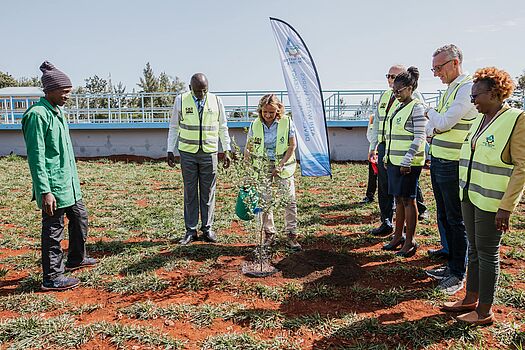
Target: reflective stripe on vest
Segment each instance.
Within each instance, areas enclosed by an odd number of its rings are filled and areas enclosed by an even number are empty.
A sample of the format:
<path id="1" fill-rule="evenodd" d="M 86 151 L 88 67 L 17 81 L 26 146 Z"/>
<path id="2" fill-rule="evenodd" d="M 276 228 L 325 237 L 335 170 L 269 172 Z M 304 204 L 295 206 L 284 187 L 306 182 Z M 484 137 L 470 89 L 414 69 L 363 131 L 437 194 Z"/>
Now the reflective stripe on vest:
<path id="1" fill-rule="evenodd" d="M 449 130 L 440 134 L 435 134 L 432 140 L 430 153 L 435 157 L 448 160 L 459 160 L 461 147 L 475 118 L 468 119 L 467 117 L 464 117 L 454 126 Z M 437 107 L 437 112 L 443 114 L 447 111 L 455 99 L 458 91 L 462 86 L 472 81 L 472 77 L 468 76 L 461 80 L 453 90 L 447 95 L 442 95 Z"/>
<path id="2" fill-rule="evenodd" d="M 207 95 L 205 105 L 202 114 L 202 119 L 199 115 L 198 108 L 190 91 L 181 95 L 181 117 L 179 121 L 179 139 L 178 150 L 191 153 L 197 153 L 202 145 L 202 150 L 206 153 L 213 153 L 218 151 L 219 129 L 219 107 L 217 97 L 209 92 Z"/>
<path id="3" fill-rule="evenodd" d="M 410 148 L 414 138 L 413 132 L 406 130 L 406 125 L 412 114 L 413 109 L 416 104 L 421 102 L 414 98 L 411 102 L 395 112 L 387 121 L 389 127 L 389 131 L 386 135 L 387 148 L 386 152 L 388 160 L 394 165 L 400 166 L 403 159 L 409 149 Z M 425 159 L 425 146 L 423 142 L 416 151 L 416 153 L 411 163 L 412 166 L 420 166 L 424 165 Z"/>
<path id="4" fill-rule="evenodd" d="M 387 127 L 385 122 L 388 118 L 395 111 L 399 104 L 398 100 L 394 98 L 394 99 L 387 113 L 388 104 L 393 93 L 392 88 L 384 92 L 381 96 L 379 101 L 378 110 L 379 127 L 378 134 L 378 143 L 386 142 L 385 138 L 387 131 Z"/>
<path id="5" fill-rule="evenodd" d="M 460 197 L 462 201 L 464 189 L 468 190 L 469 200 L 478 208 L 485 211 L 496 212 L 508 185 L 514 166 L 503 162 L 502 154 L 511 136 L 518 118 L 523 111 L 512 107 L 491 121 L 486 128 L 479 136 L 476 141 L 475 150 L 472 150 L 472 139 L 482 125 L 483 118 L 476 119 L 472 126 L 471 131 L 461 148 L 459 164 L 459 171 Z"/>
<path id="6" fill-rule="evenodd" d="M 277 163 L 284 157 L 289 145 L 290 118 L 286 116 L 282 116 L 278 123 L 277 130 L 276 149 L 275 147 L 276 163 Z M 265 156 L 264 141 L 264 134 L 263 125 L 259 117 L 252 122 L 252 138 L 250 141 L 253 146 L 254 154 L 261 159 Z M 285 164 L 282 171 L 278 175 L 282 178 L 288 178 L 294 175 L 296 167 L 295 153 L 293 153 L 289 160 Z"/>

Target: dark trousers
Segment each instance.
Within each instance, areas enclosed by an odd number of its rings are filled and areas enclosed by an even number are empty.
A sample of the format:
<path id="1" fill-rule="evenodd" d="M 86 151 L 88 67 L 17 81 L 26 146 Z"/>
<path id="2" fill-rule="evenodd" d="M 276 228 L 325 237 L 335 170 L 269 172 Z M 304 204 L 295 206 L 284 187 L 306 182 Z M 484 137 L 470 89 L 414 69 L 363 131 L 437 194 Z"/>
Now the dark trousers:
<path id="1" fill-rule="evenodd" d="M 419 182 L 418 180 L 416 196 L 416 201 L 418 212 L 418 213 L 422 213 L 426 211 L 427 209 L 426 205 L 424 204 L 424 200 L 421 188 Z"/>
<path id="2" fill-rule="evenodd" d="M 180 152 L 182 173 L 184 185 L 184 215 L 186 232 L 196 234 L 198 226 L 199 216 L 199 209 L 201 218 L 201 231 L 207 234 L 211 229 L 213 224 L 215 204 L 215 195 L 217 174 L 218 158 L 217 152 L 210 154 L 200 151 L 194 154 L 185 152 Z"/>
<path id="3" fill-rule="evenodd" d="M 69 207 L 57 209 L 52 217 L 42 211 L 42 224 L 41 245 L 43 276 L 44 281 L 53 280 L 61 276 L 64 272 L 63 252 L 60 243 L 63 239 L 64 227 L 64 215 L 68 217 L 69 222 L 68 226 L 69 244 L 67 260 L 67 264 L 71 266 L 79 265 L 83 260 L 86 254 L 85 246 L 88 230 L 88 214 L 83 202 L 80 200 L 73 205 Z"/>
<path id="4" fill-rule="evenodd" d="M 449 259 L 448 264 L 451 274 L 461 279 L 464 277 L 466 269 L 466 260 L 468 244 L 466 230 L 461 211 L 461 204 L 459 196 L 459 161 L 453 161 L 432 157 L 431 162 L 431 177 L 433 190 L 436 204 L 438 227 L 442 229 L 445 233 L 444 237 L 448 246 Z"/>
<path id="5" fill-rule="evenodd" d="M 368 180 L 366 193 L 366 197 L 370 199 L 371 200 L 373 200 L 377 187 L 377 183 L 378 175 L 374 173 L 373 169 L 372 164 L 371 162 L 368 162 Z"/>
<path id="6" fill-rule="evenodd" d="M 483 304 L 492 304 L 493 302 L 500 270 L 499 252 L 502 235 L 502 231 L 497 230 L 495 224 L 495 217 L 496 213 L 484 211 L 478 208 L 470 202 L 467 192 L 463 194 L 462 211 L 467 231 L 469 244 L 468 251 L 468 268 L 466 290 L 469 292 L 479 293 L 479 302 Z"/>
<path id="7" fill-rule="evenodd" d="M 392 227 L 393 212 L 394 204 L 394 197 L 388 193 L 388 178 L 387 171 L 384 166 L 383 160 L 385 153 L 386 143 L 382 141 L 377 147 L 378 157 L 378 161 L 377 165 L 378 169 L 378 173 L 377 177 L 378 183 L 378 201 L 381 215 L 381 219 L 382 223 L 388 226 Z"/>

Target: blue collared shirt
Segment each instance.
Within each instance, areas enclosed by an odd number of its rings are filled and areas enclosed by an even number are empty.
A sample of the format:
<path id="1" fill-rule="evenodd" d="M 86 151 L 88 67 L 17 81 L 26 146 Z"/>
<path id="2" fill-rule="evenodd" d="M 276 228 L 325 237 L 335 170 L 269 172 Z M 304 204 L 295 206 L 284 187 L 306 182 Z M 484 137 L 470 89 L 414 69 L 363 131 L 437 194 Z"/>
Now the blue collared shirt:
<path id="1" fill-rule="evenodd" d="M 269 128 L 264 122 L 262 123 L 264 135 L 264 148 L 266 151 L 268 157 L 271 161 L 275 161 L 275 151 L 277 139 L 277 130 L 279 121 L 276 118 Z M 290 120 L 289 138 L 295 136 L 295 128 L 293 122 Z M 248 138 L 253 137 L 252 125 L 248 132 Z"/>

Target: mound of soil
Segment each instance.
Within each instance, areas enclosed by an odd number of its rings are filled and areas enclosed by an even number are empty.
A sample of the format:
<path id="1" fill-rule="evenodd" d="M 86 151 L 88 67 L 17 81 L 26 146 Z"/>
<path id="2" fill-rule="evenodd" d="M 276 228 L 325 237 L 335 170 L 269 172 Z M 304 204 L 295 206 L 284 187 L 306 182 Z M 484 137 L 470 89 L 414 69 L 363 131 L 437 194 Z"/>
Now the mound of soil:
<path id="1" fill-rule="evenodd" d="M 360 266 L 353 257 L 347 254 L 324 250 L 315 249 L 304 251 L 290 255 L 275 264 L 285 278 L 296 278 L 308 282 L 313 282 L 343 286 L 353 285 L 362 275 L 362 271 Z"/>

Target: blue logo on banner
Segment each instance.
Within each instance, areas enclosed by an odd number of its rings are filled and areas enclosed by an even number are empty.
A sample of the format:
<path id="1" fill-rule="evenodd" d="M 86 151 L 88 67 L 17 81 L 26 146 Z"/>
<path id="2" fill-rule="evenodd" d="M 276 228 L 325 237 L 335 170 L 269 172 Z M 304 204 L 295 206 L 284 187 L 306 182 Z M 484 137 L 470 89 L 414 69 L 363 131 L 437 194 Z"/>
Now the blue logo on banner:
<path id="1" fill-rule="evenodd" d="M 299 46 L 294 43 L 293 42 L 290 38 L 288 38 L 286 46 L 285 51 L 289 56 L 294 57 L 298 57 L 302 54 L 300 54 Z"/>

